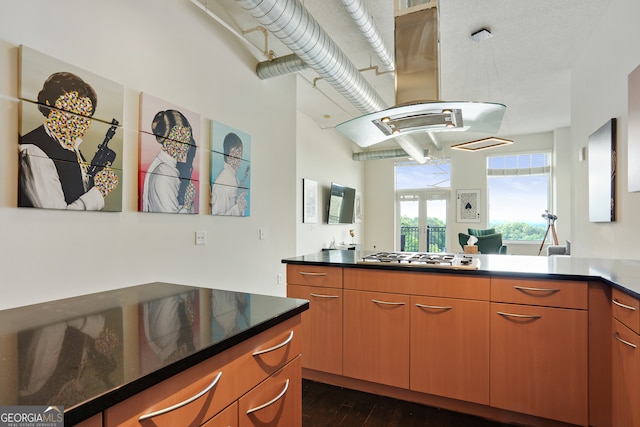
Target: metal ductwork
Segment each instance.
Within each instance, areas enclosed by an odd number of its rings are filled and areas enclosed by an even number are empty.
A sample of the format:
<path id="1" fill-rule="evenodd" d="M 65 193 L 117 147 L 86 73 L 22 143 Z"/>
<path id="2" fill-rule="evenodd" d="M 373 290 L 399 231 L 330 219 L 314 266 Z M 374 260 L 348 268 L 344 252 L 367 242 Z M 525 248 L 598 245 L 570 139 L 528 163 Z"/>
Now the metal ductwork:
<path id="1" fill-rule="evenodd" d="M 256 67 L 256 72 L 259 78 L 263 80 L 284 75 L 291 74 L 307 69 L 308 67 L 304 61 L 295 54 L 292 54 L 272 59 L 268 61 L 259 62 Z"/>
<path id="2" fill-rule="evenodd" d="M 281 41 L 305 63 L 336 89 L 344 97 L 365 114 L 387 108 L 387 105 L 330 37 L 298 0 L 236 0 L 246 10 L 262 25 Z"/>
<path id="3" fill-rule="evenodd" d="M 266 28 L 302 60 L 307 66 L 315 71 L 344 97 L 364 114 L 370 114 L 387 108 L 388 106 L 375 90 L 360 73 L 357 68 L 340 49 L 330 37 L 298 0 L 235 0 L 262 25 Z M 425 162 L 419 156 L 423 149 L 420 144 L 410 137 L 405 137 L 400 146 L 419 162 Z M 268 71 L 271 72 L 278 67 L 277 63 Z"/>
<path id="4" fill-rule="evenodd" d="M 399 158 L 405 158 L 409 157 L 405 150 L 401 149 L 389 149 L 387 150 L 377 150 L 358 152 L 352 154 L 352 159 L 356 161 L 378 160 L 382 159 Z M 423 157 L 428 158 L 429 150 L 425 149 L 423 153 Z"/>
<path id="5" fill-rule="evenodd" d="M 375 23 L 361 0 L 341 0 L 344 6 L 351 16 L 354 22 L 379 58 L 388 70 L 394 69 L 394 57 L 392 52 L 388 49 L 376 27 Z"/>

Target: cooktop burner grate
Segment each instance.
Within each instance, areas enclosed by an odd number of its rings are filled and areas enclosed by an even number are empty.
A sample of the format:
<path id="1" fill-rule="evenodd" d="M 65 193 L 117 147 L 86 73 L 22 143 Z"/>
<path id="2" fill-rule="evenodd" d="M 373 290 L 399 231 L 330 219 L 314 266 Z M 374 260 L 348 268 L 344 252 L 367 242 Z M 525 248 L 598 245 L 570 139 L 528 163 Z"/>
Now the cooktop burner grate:
<path id="1" fill-rule="evenodd" d="M 477 269 L 479 265 L 479 260 L 470 256 L 444 253 L 408 252 L 376 252 L 365 256 L 357 263 L 364 264 L 375 264 L 380 265 L 416 267 L 425 266 L 430 266 L 443 268 L 464 269 Z"/>

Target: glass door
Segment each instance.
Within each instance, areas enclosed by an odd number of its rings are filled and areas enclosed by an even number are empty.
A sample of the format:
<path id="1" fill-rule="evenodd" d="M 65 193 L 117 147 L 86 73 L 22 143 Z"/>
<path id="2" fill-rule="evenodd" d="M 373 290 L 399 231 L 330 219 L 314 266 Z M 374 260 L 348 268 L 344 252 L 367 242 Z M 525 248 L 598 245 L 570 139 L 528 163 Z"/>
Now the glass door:
<path id="1" fill-rule="evenodd" d="M 411 190 L 398 193 L 398 213 L 399 223 L 397 244 L 400 251 L 415 252 L 446 252 L 446 225 L 448 193 Z"/>

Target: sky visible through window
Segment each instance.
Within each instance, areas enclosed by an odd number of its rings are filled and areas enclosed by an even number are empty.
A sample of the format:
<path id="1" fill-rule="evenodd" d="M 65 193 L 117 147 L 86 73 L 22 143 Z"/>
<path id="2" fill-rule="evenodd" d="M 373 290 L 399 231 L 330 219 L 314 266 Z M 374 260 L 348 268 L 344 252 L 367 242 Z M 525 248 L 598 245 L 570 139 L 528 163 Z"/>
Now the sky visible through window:
<path id="1" fill-rule="evenodd" d="M 398 163 L 396 166 L 396 190 L 422 189 L 444 189 L 450 187 L 450 163 L 442 161 L 435 164 L 428 164 L 420 165 L 413 163 Z M 428 205 L 428 211 L 427 216 L 440 219 L 446 223 L 446 202 L 431 201 Z M 419 215 L 418 208 L 418 202 L 402 202 L 401 215 L 416 219 Z"/>
<path id="2" fill-rule="evenodd" d="M 533 224 L 543 224 L 547 221 L 541 216 L 547 207 L 548 176 L 542 175 L 532 175 L 528 176 L 489 177 L 489 215 L 491 224 L 518 221 Z"/>

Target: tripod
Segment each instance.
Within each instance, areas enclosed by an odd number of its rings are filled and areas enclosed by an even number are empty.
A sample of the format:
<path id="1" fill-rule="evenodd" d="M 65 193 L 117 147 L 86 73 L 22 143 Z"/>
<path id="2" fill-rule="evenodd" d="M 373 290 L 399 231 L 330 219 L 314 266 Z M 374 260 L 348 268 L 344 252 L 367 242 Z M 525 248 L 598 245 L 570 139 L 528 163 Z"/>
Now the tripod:
<path id="1" fill-rule="evenodd" d="M 548 214 L 548 210 L 542 216 L 547 219 L 548 225 L 544 236 L 541 243 L 538 254 L 539 256 L 547 239 L 550 229 L 552 233 L 553 244 L 558 246 L 558 240 L 555 227 L 555 221 L 558 217 L 556 215 Z"/>

